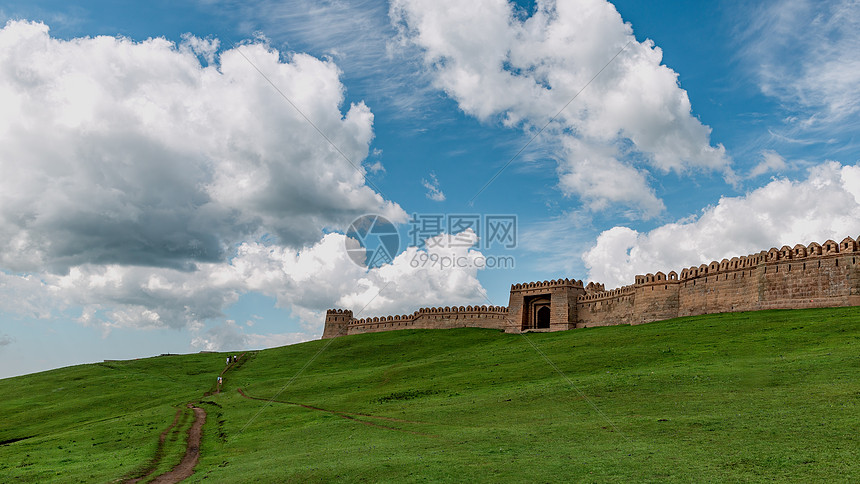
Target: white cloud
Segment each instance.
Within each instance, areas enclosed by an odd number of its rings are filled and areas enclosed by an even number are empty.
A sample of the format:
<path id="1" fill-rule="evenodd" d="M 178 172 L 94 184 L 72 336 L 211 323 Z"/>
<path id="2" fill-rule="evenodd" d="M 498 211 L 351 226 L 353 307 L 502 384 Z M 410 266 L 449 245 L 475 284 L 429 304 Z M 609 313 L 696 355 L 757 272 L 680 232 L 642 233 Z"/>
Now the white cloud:
<path id="1" fill-rule="evenodd" d="M 188 50 L 206 60 L 208 64 L 213 64 L 216 60 L 216 56 L 221 42 L 217 39 L 211 38 L 201 39 L 189 33 L 186 33 L 181 36 L 182 42 L 180 45 L 180 50 Z"/>
<path id="2" fill-rule="evenodd" d="M 429 176 L 431 180 L 422 179 L 422 184 L 427 191 L 426 196 L 428 199 L 439 202 L 444 201 L 446 198 L 444 194 L 440 188 L 438 179 L 435 173 L 431 172 Z"/>
<path id="3" fill-rule="evenodd" d="M 617 148 L 597 143 L 584 142 L 571 136 L 561 136 L 565 151 L 559 163 L 559 184 L 566 193 L 576 193 L 582 198 L 583 202 L 593 210 L 604 210 L 615 204 L 637 207 L 639 211 L 644 217 L 649 218 L 658 215 L 666 208 L 649 185 L 647 179 L 647 172 L 619 161 L 617 157 Z"/>
<path id="4" fill-rule="evenodd" d="M 559 147 L 560 188 L 567 194 L 579 196 L 597 210 L 618 202 L 637 209 L 646 218 L 663 209 L 648 181 L 649 171 L 684 173 L 693 169 L 724 171 L 728 181 L 735 181 L 723 146 L 710 146 L 710 129 L 693 116 L 687 93 L 678 86 L 677 74 L 662 64 L 662 52 L 650 40 L 636 42 L 630 25 L 625 23 L 612 5 L 602 0 L 570 2 L 538 1 L 535 13 L 527 19 L 506 0 L 486 0 L 463 3 L 455 0 L 396 0 L 392 2 L 391 18 L 399 26 L 403 40 L 423 48 L 425 63 L 435 76 L 437 86 L 458 102 L 461 110 L 482 120 L 500 119 L 504 124 L 534 133 L 574 97 L 617 53 L 618 57 L 565 109 L 543 135 L 542 141 Z M 618 172 L 637 189 L 633 196 L 620 194 L 615 176 Z M 594 158 L 599 151 L 601 161 L 582 161 Z"/>
<path id="5" fill-rule="evenodd" d="M 187 328 L 193 336 L 192 346 L 207 349 L 268 346 L 308 339 L 321 334 L 325 308 L 348 307 L 363 315 L 411 311 L 422 305 L 481 302 L 474 233 L 457 234 L 425 250 L 411 248 L 388 265 L 368 270 L 352 262 L 344 246 L 356 242 L 337 232 L 359 215 L 375 212 L 394 222 L 406 221 L 406 212 L 366 185 L 364 165 L 373 135 L 373 113 L 361 102 L 342 110 L 345 93 L 336 64 L 299 53 L 283 57 L 260 40 L 219 52 L 217 39 L 200 39 L 187 34 L 179 46 L 160 38 L 137 42 L 124 38 L 102 37 L 61 40 L 53 38 L 44 24 L 14 21 L 0 31 L 0 193 L 0 310 L 39 318 L 68 317 L 108 333 L 115 328 Z M 300 332 L 255 334 L 225 318 L 224 311 L 248 291 L 270 296 L 302 322 Z M 283 100 L 255 68 L 259 68 L 344 153 L 348 161 Z M 443 268 L 413 263 L 412 258 L 433 252 L 458 257 L 463 266 Z M 369 169 L 383 171 L 378 162 Z"/>
<path id="6" fill-rule="evenodd" d="M 352 240 L 341 234 L 328 234 L 320 242 L 297 253 L 280 248 L 245 243 L 231 265 L 235 280 L 242 280 L 249 290 L 276 297 L 281 306 L 289 307 L 307 323 L 309 329 L 320 330 L 325 310 L 331 307 L 348 308 L 364 316 L 411 312 L 424 306 L 478 303 L 482 301 L 483 288 L 477 278 L 483 254 L 473 248 L 477 241 L 475 234 L 470 230 L 456 235 L 441 234 L 426 241 L 424 250 L 411 246 L 395 257 L 391 263 L 368 269 L 354 263 L 345 250 L 345 243 Z"/>
<path id="7" fill-rule="evenodd" d="M 321 335 L 325 310 L 332 307 L 347 308 L 362 316 L 412 312 L 422 306 L 474 304 L 487 304 L 477 273 L 482 267 L 483 254 L 473 248 L 477 241 L 475 234 L 469 230 L 455 235 L 442 234 L 427 240 L 424 249 L 409 247 L 389 264 L 367 270 L 352 261 L 346 250 L 347 236 L 331 232 L 316 244 L 297 251 L 283 247 L 255 242 L 243 243 L 229 262 L 199 264 L 195 271 L 132 266 L 87 264 L 74 267 L 66 275 L 43 274 L 41 280 L 31 275 L 0 274 L 0 301 L 15 301 L 3 306 L 2 310 L 47 318 L 61 313 L 108 332 L 115 328 L 189 328 L 195 336 L 191 344 L 202 349 L 254 347 L 272 342 L 307 340 Z M 246 292 L 255 292 L 275 298 L 279 307 L 288 308 L 302 323 L 302 331 L 288 334 L 248 334 L 237 324 L 224 322 L 205 330 L 208 321 L 224 321 L 224 311 Z"/>
<path id="8" fill-rule="evenodd" d="M 477 278 L 478 271 L 482 269 L 486 260 L 481 252 L 473 248 L 479 240 L 471 228 L 458 234 L 441 234 L 425 241 L 425 248 L 408 247 L 389 264 L 370 271 L 363 277 L 355 281 L 352 290 L 343 292 L 338 301 L 338 306 L 358 311 L 363 309 L 362 316 L 410 313 L 421 307 L 447 305 L 489 304 L 484 297 L 485 292 Z"/>
<path id="9" fill-rule="evenodd" d="M 787 165 L 784 158 L 776 152 L 772 150 L 765 150 L 761 152 L 762 157 L 762 161 L 752 169 L 748 175 L 748 178 L 753 178 L 771 172 L 778 172 L 786 169 Z"/>
<path id="10" fill-rule="evenodd" d="M 51 37 L 45 24 L 11 21 L 0 32 L 0 172 L 0 268 L 16 271 L 63 270 L 82 264 L 128 264 L 192 269 L 195 263 L 223 261 L 235 244 L 266 233 L 277 235 L 282 245 L 299 246 L 318 240 L 324 228 L 343 228 L 359 214 L 380 213 L 394 221 L 406 220 L 405 212 L 366 185 L 362 166 L 373 137 L 373 113 L 360 101 L 343 111 L 344 91 L 336 64 L 303 54 L 282 55 L 261 42 L 244 45 L 216 54 L 217 40 L 188 37 L 178 46 L 161 38 L 137 42 L 124 38 L 102 37 L 61 40 Z M 254 67 L 258 68 L 352 160 L 350 164 L 280 97 Z M 201 65 L 198 55 L 216 64 Z"/>
<path id="11" fill-rule="evenodd" d="M 57 306 L 58 302 L 54 299 L 51 288 L 36 275 L 28 274 L 15 275 L 0 271 L 0 305 L 0 311 L 17 314 L 23 316 L 43 319 L 51 317 L 53 311 Z"/>
<path id="12" fill-rule="evenodd" d="M 846 236 L 857 237 L 860 232 L 860 165 L 842 165 L 836 162 L 828 162 L 810 170 L 808 178 L 800 181 L 778 179 L 741 197 L 723 197 L 717 205 L 707 208 L 696 220 L 666 224 L 644 234 L 626 227 L 615 227 L 602 233 L 593 247 L 582 256 L 589 271 L 589 279 L 606 284 L 607 288 L 633 283 L 635 274 L 676 271 L 689 267 L 782 246 L 824 241 L 828 239 L 840 240 Z"/>

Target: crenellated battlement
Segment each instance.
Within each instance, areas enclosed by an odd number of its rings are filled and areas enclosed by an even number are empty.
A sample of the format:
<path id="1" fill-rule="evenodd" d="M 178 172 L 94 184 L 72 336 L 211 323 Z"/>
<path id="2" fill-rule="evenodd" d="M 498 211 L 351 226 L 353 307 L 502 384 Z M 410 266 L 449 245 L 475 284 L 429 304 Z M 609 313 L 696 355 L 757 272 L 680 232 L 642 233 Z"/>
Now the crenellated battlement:
<path id="1" fill-rule="evenodd" d="M 582 288 L 583 286 L 583 281 L 572 279 L 557 279 L 559 280 L 554 280 L 514 284 L 510 287 L 512 291 L 520 291 L 534 289 L 539 289 L 564 286 Z"/>
<path id="2" fill-rule="evenodd" d="M 417 311 L 417 314 L 432 313 L 452 313 L 475 312 L 488 313 L 486 312 L 507 313 L 508 309 L 507 307 L 497 306 L 485 306 L 465 306 L 422 308 Z"/>
<path id="3" fill-rule="evenodd" d="M 793 247 L 785 245 L 780 248 L 773 247 L 769 250 L 741 257 L 734 257 L 730 259 L 724 259 L 719 262 L 713 261 L 709 264 L 703 264 L 697 267 L 692 267 L 681 270 L 680 281 L 684 281 L 702 277 L 713 276 L 727 272 L 755 269 L 761 264 L 778 263 L 784 263 L 794 261 L 802 262 L 806 260 L 841 256 L 839 255 L 859 253 L 860 249 L 858 245 L 859 235 L 857 240 L 848 236 L 838 243 L 832 240 L 828 240 L 822 244 L 814 242 L 807 245 L 798 244 Z"/>
<path id="4" fill-rule="evenodd" d="M 324 338 L 360 333 L 401 329 L 433 329 L 463 327 L 493 328 L 510 332 L 531 331 L 555 331 L 582 327 L 641 323 L 689 315 L 780 308 L 834 307 L 860 305 L 860 238 L 846 237 L 839 242 L 828 240 L 823 243 L 789 245 L 691 267 L 679 271 L 649 273 L 635 276 L 633 284 L 606 291 L 603 284 L 566 278 L 515 284 L 511 285 L 509 306 L 453 306 L 420 308 L 411 314 L 354 318 L 352 311 L 340 309 L 327 310 Z"/>
<path id="5" fill-rule="evenodd" d="M 645 275 L 637 275 L 634 279 L 635 281 L 634 286 L 641 285 L 657 284 L 676 283 L 678 282 L 678 275 L 675 271 L 671 271 L 668 275 L 661 272 L 654 274 L 649 273 Z"/>
<path id="6" fill-rule="evenodd" d="M 370 317 L 359 319 L 353 319 L 348 323 L 351 325 L 362 325 L 378 323 L 395 322 L 411 322 L 420 317 L 425 315 L 430 316 L 457 315 L 507 314 L 509 308 L 498 306 L 473 306 L 469 306 L 437 307 L 421 308 L 410 315 L 395 315 Z"/>
<path id="7" fill-rule="evenodd" d="M 606 291 L 604 284 L 591 281 L 585 288 L 586 294 L 592 294 L 601 293 Z"/>
<path id="8" fill-rule="evenodd" d="M 390 316 L 375 317 L 371 317 L 359 319 L 354 319 L 350 321 L 349 325 L 358 325 L 370 323 L 386 322 L 391 321 L 389 322 L 411 321 L 414 319 L 414 315 L 388 315 Z"/>
<path id="9" fill-rule="evenodd" d="M 627 296 L 635 293 L 636 289 L 636 285 L 629 285 L 607 291 L 598 292 L 582 295 L 577 298 L 578 303 L 579 302 L 595 301 L 618 297 Z"/>

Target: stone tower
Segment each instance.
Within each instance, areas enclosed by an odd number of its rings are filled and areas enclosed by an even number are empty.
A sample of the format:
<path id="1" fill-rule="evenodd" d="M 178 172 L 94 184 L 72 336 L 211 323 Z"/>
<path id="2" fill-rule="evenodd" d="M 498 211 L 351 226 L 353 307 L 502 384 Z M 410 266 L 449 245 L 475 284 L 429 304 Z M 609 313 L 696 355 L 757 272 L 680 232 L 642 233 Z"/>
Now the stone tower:
<path id="1" fill-rule="evenodd" d="M 347 334 L 347 326 L 353 318 L 353 313 L 351 310 L 335 309 L 329 309 L 326 314 L 325 324 L 322 339 L 333 338 L 339 336 L 343 336 Z"/>

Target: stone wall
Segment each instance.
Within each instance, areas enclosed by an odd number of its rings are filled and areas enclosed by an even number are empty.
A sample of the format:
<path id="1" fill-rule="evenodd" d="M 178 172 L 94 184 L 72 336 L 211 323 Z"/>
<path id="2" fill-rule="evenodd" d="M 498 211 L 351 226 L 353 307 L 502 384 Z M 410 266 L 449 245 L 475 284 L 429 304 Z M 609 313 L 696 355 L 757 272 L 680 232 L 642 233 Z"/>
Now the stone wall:
<path id="1" fill-rule="evenodd" d="M 735 258 L 682 272 L 682 280 L 680 286 L 680 316 L 722 312 L 757 310 L 779 308 L 810 308 L 860 305 L 860 252 L 856 252 L 856 242 L 852 239 L 845 239 L 838 250 L 839 244 L 828 240 L 823 247 L 818 245 L 786 247 L 748 256 L 744 258 Z"/>
<path id="2" fill-rule="evenodd" d="M 495 306 L 462 306 L 458 307 L 423 308 L 410 315 L 403 315 L 354 319 L 349 322 L 343 334 L 348 335 L 405 329 L 444 329 L 460 327 L 472 327 L 505 330 L 509 327 L 507 308 Z M 329 317 L 327 313 L 326 330 L 329 326 Z M 327 337 L 324 331 L 323 339 Z"/>
<path id="3" fill-rule="evenodd" d="M 682 316 L 782 308 L 793 309 L 860 305 L 860 248 L 855 240 L 849 237 L 838 243 L 832 240 L 820 245 L 816 243 L 770 250 L 684 269 L 678 277 L 675 273 L 637 276 L 635 284 L 611 291 L 597 291 L 578 298 L 578 327 L 620 324 L 637 324 Z"/>
<path id="4" fill-rule="evenodd" d="M 434 329 L 473 327 L 497 329 L 509 332 L 534 331 L 556 331 L 584 327 L 644 323 L 677 317 L 714 313 L 784 308 L 789 309 L 848 306 L 860 306 L 860 247 L 857 240 L 847 237 L 838 243 L 830 240 L 822 244 L 788 246 L 684 269 L 679 276 L 676 272 L 637 275 L 634 284 L 606 292 L 602 284 L 592 282 L 584 287 L 582 281 L 566 279 L 512 285 L 508 307 L 478 306 L 434 308 L 423 308 L 410 315 L 354 319 L 349 310 L 328 310 L 323 339 L 343 335 L 411 328 Z"/>
<path id="5" fill-rule="evenodd" d="M 578 315 L 576 327 L 583 327 L 604 326 L 628 323 L 634 320 L 634 308 L 636 293 L 636 287 L 631 285 L 616 289 L 580 296 L 577 302 L 577 311 Z"/>

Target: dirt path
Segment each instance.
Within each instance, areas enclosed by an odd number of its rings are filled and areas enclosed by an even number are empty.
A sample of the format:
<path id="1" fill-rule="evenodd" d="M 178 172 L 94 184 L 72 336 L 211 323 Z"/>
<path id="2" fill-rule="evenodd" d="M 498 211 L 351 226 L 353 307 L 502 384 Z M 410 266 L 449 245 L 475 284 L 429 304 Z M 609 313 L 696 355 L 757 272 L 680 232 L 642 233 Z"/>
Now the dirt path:
<path id="1" fill-rule="evenodd" d="M 358 423 L 378 428 L 403 432 L 428 437 L 437 437 L 433 435 L 379 424 L 362 420 L 355 417 L 361 417 L 385 420 L 389 421 L 416 424 L 422 424 L 426 422 L 419 422 L 365 414 L 334 411 L 299 403 L 269 399 L 247 395 L 240 387 L 238 391 L 244 398 L 261 401 L 297 406 L 308 409 L 328 413 Z"/>
<path id="2" fill-rule="evenodd" d="M 246 352 L 242 352 L 237 358 L 237 361 L 227 364 L 225 368 L 217 375 L 223 379 L 223 376 L 230 370 L 234 369 L 238 369 L 246 361 L 244 358 Z M 222 381 L 216 385 L 214 392 L 208 392 L 204 393 L 204 398 L 213 394 L 219 394 L 223 385 L 223 381 Z"/>
<path id="3" fill-rule="evenodd" d="M 169 433 L 178 423 L 182 412 L 182 408 L 178 408 L 173 421 L 159 436 L 159 441 L 154 458 L 152 460 L 149 467 L 144 471 L 146 472 L 143 476 L 123 481 L 126 484 L 134 484 L 143 480 L 152 474 L 156 469 L 163 455 L 163 449 L 164 443 Z"/>
<path id="4" fill-rule="evenodd" d="M 151 483 L 177 483 L 191 476 L 199 459 L 202 431 L 207 415 L 205 410 L 190 403 L 186 406 L 192 409 L 194 414 L 194 421 L 189 429 L 185 454 L 180 463 L 170 471 L 156 477 Z M 182 409 L 178 409 L 173 422 L 160 436 L 156 454 L 143 476 L 123 481 L 124 484 L 133 484 L 148 478 L 155 470 L 163 457 L 163 446 L 168 433 L 177 425 Z M 247 353 L 243 353 L 237 357 L 237 362 L 231 362 L 219 373 L 218 377 L 223 377 L 229 370 L 240 367 L 245 361 L 243 357 Z M 214 393 L 220 393 L 222 385 L 218 384 Z M 209 396 L 213 392 L 205 392 L 204 397 Z"/>
<path id="5" fill-rule="evenodd" d="M 172 484 L 177 483 L 191 476 L 199 459 L 203 425 L 206 420 L 206 412 L 201 408 L 188 404 L 188 407 L 193 409 L 195 419 L 188 431 L 188 441 L 185 455 L 179 464 L 170 471 L 155 478 L 151 483 L 168 484 Z"/>

